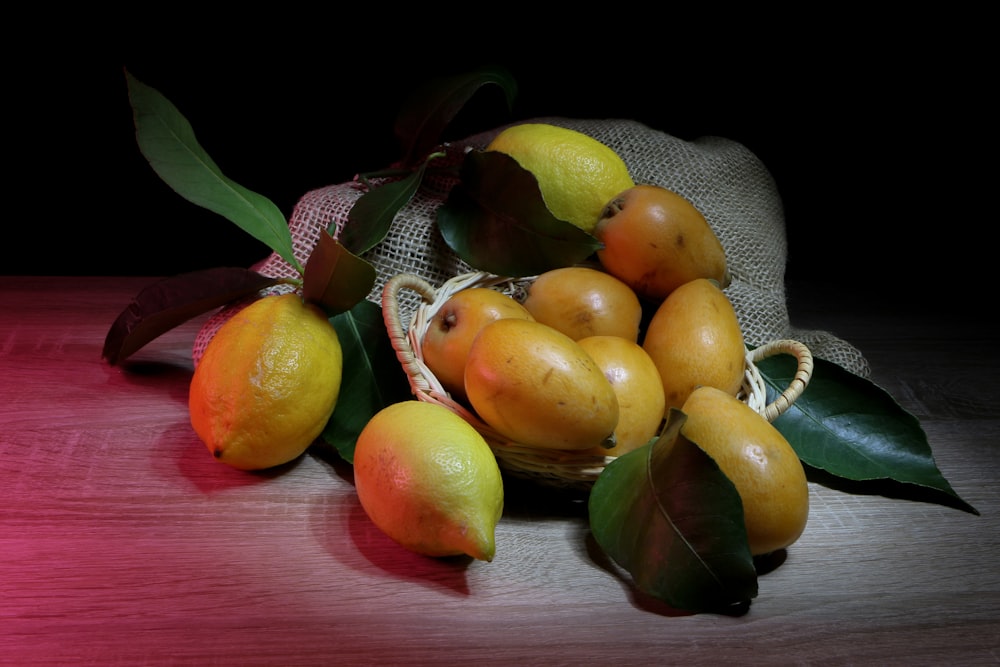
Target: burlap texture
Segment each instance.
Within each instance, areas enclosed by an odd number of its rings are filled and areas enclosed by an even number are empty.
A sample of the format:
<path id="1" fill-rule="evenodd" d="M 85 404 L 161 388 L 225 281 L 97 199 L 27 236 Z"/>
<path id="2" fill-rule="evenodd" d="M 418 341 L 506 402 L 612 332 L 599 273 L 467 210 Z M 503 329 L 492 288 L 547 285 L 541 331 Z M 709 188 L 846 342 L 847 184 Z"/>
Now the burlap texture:
<path id="1" fill-rule="evenodd" d="M 758 158 L 740 143 L 711 135 L 691 141 L 682 140 L 632 120 L 545 118 L 530 121 L 556 124 L 585 133 L 613 148 L 625 161 L 635 182 L 657 184 L 685 196 L 703 213 L 724 246 L 733 280 L 726 293 L 735 307 L 748 345 L 754 347 L 776 339 L 791 338 L 806 344 L 814 354 L 865 378 L 871 371 L 860 350 L 829 332 L 799 329 L 791 325 L 786 304 L 784 277 L 787 252 L 783 206 L 771 175 Z M 455 275 L 473 270 L 444 245 L 435 223 L 436 211 L 456 181 L 440 174 L 426 180 L 409 204 L 399 212 L 386 239 L 364 256 L 376 267 L 377 281 L 368 299 L 379 304 L 384 283 L 398 273 L 412 273 L 437 286 Z M 297 202 L 289 222 L 296 257 L 304 264 L 323 229 L 342 230 L 351 207 L 365 188 L 354 180 L 309 191 Z M 467 149 L 485 147 L 502 127 L 447 145 L 448 157 L 435 164 L 458 164 Z M 217 312 L 204 326 L 195 341 L 193 357 L 196 364 L 211 335 L 241 304 Z M 271 255 L 253 268 L 270 277 L 297 277 L 295 270 L 278 255 Z M 403 317 L 417 305 L 401 302 Z"/>

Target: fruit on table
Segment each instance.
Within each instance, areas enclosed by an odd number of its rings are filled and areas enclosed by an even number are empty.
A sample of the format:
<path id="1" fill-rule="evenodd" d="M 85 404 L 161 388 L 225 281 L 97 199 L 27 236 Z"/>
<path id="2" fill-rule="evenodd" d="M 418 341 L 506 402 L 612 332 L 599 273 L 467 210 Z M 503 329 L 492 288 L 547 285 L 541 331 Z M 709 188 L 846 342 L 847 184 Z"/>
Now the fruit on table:
<path id="1" fill-rule="evenodd" d="M 737 489 L 742 501 L 749 545 L 752 555 L 762 555 L 787 547 L 796 541 L 804 531 L 808 519 L 809 497 L 807 481 L 800 459 L 783 435 L 769 422 L 746 404 L 729 394 L 713 387 L 698 387 L 681 407 L 687 418 L 680 432 L 711 456 Z"/>
<path id="2" fill-rule="evenodd" d="M 465 401 L 464 372 L 467 357 L 474 338 L 485 324 L 502 318 L 533 319 L 531 315 L 520 302 L 508 295 L 497 290 L 485 287 L 473 287 L 458 291 L 451 295 L 432 317 L 421 343 L 421 349 L 424 362 L 446 390 L 457 400 Z"/>
<path id="3" fill-rule="evenodd" d="M 619 406 L 613 387 L 597 364 L 576 341 L 555 329 L 535 321 L 507 318 L 487 324 L 474 340 L 466 363 L 465 386 L 470 403 L 481 419 L 505 437 L 520 444 L 540 448 L 576 450 L 611 444 L 619 416 Z"/>
<path id="4" fill-rule="evenodd" d="M 746 366 L 746 348 L 739 322 L 732 304 L 719 286 L 712 280 L 700 278 L 688 282 L 675 289 L 658 307 L 650 320 L 643 338 L 642 345 L 657 367 L 662 381 L 667 408 L 680 408 L 695 387 L 702 385 L 712 386 L 735 396 L 741 388 Z"/>
<path id="5" fill-rule="evenodd" d="M 594 335 L 613 335 L 622 337 L 634 342 L 638 340 L 642 309 L 638 296 L 629 286 L 609 273 L 586 266 L 569 266 L 551 270 L 541 274 L 529 285 L 523 304 L 536 320 L 557 329 L 575 340 Z"/>
<path id="6" fill-rule="evenodd" d="M 703 215 L 691 202 L 671 190 L 653 184 L 640 184 L 624 190 L 610 199 L 592 233 L 605 246 L 597 252 L 597 257 L 605 269 L 632 287 L 638 294 L 658 302 L 679 286 L 696 278 L 712 278 L 724 288 L 729 284 L 730 278 L 723 246 Z"/>
<path id="7" fill-rule="evenodd" d="M 486 150 L 502 152 L 514 158 L 520 166 L 534 175 L 547 208 L 556 218 L 569 222 L 587 232 L 591 232 L 598 220 L 605 205 L 616 195 L 634 184 L 626 164 L 614 150 L 590 136 L 574 130 L 544 123 L 523 123 L 503 129 L 488 145 Z"/>
<path id="8" fill-rule="evenodd" d="M 651 358 L 638 343 L 619 336 L 599 335 L 582 338 L 578 342 L 600 367 L 615 391 L 619 406 L 619 420 L 615 430 L 616 442 L 615 447 L 599 452 L 607 456 L 619 456 L 646 444 L 658 434 L 664 417 L 665 401 L 662 385 L 658 371 Z"/>
<path id="9" fill-rule="evenodd" d="M 504 497 L 502 478 L 495 456 L 483 436 L 461 417 L 441 405 L 411 400 L 390 405 L 377 412 L 363 428 L 356 442 L 354 457 L 354 480 L 359 500 L 365 512 L 377 527 L 396 542 L 417 553 L 435 557 L 466 555 L 490 562 L 495 554 L 495 529 L 502 514 Z"/>
<path id="10" fill-rule="evenodd" d="M 189 390 L 189 413 L 193 428 L 215 458 L 236 468 L 248 470 L 265 469 L 291 461 L 301 455 L 322 432 L 336 405 L 341 385 L 343 354 L 336 331 L 320 308 L 304 302 L 297 293 L 264 296 L 239 311 L 222 325 L 206 347 L 193 375 Z"/>

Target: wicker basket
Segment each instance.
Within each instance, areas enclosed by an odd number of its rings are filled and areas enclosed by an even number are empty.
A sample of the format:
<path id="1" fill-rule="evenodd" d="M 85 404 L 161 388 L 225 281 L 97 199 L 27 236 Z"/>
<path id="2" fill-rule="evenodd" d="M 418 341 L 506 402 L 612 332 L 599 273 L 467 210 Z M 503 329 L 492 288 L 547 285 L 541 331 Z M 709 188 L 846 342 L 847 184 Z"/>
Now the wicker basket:
<path id="1" fill-rule="evenodd" d="M 494 452 L 501 467 L 512 474 L 556 486 L 589 488 L 613 458 L 584 452 L 547 449 L 525 446 L 509 440 L 489 426 L 467 407 L 453 399 L 422 360 L 421 341 L 434 315 L 451 295 L 469 287 L 491 287 L 521 300 L 532 278 L 511 279 L 482 272 L 474 272 L 453 277 L 437 289 L 420 277 L 405 273 L 394 276 L 385 283 L 382 296 L 383 315 L 390 340 L 407 376 L 414 396 L 419 400 L 442 405 L 462 417 L 481 433 Z M 790 407 L 806 388 L 813 369 L 812 354 L 804 344 L 793 340 L 776 340 L 747 352 L 744 382 L 738 397 L 771 422 Z M 773 402 L 767 403 L 765 384 L 754 362 L 779 353 L 791 354 L 799 361 L 797 371 L 790 384 Z M 403 290 L 413 291 L 416 295 L 406 294 Z"/>

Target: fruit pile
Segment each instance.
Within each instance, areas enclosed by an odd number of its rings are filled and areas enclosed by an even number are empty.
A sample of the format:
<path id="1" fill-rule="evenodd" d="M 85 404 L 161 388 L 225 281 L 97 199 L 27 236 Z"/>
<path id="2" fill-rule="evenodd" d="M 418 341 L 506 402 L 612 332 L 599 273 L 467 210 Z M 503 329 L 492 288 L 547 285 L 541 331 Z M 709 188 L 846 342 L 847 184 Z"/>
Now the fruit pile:
<path id="1" fill-rule="evenodd" d="M 804 470 L 792 448 L 766 418 L 741 400 L 746 366 L 746 349 L 737 316 L 722 287 L 729 279 L 723 247 L 703 216 L 689 201 L 664 187 L 618 181 L 625 189 L 610 196 L 603 206 L 568 216 L 599 239 L 603 247 L 590 262 L 557 268 L 498 288 L 495 278 L 484 274 L 482 283 L 462 281 L 411 323 L 412 353 L 445 393 L 444 404 L 480 430 L 502 464 L 509 448 L 522 458 L 536 452 L 541 460 L 588 461 L 600 467 L 659 438 L 671 409 L 686 414 L 685 435 L 697 434 L 742 496 L 750 551 L 757 556 L 791 545 L 803 532 L 808 512 L 808 493 Z M 617 155 L 589 137 L 570 130 L 531 123 L 502 131 L 487 150 L 506 150 L 523 165 L 531 165 L 543 194 L 583 189 L 593 175 L 621 174 L 624 166 Z M 389 304 L 386 316 L 397 317 L 394 303 Z"/>
<path id="2" fill-rule="evenodd" d="M 225 267 L 175 276 L 145 288 L 111 325 L 102 355 L 116 365 L 150 340 L 196 315 L 216 309 L 210 339 L 198 351 L 188 399 L 192 428 L 216 460 L 243 470 L 267 469 L 291 462 L 322 440 L 353 465 L 358 500 L 374 524 L 406 549 L 433 557 L 461 555 L 488 562 L 498 553 L 494 533 L 504 511 L 504 468 L 547 482 L 571 477 L 586 484 L 590 532 L 605 554 L 630 573 L 637 588 L 680 609 L 700 610 L 747 604 L 757 593 L 755 559 L 798 541 L 808 520 L 809 496 L 803 462 L 849 479 L 891 479 L 937 489 L 971 512 L 940 474 L 917 422 L 876 386 L 827 363 L 817 383 L 810 353 L 803 348 L 795 376 L 772 365 L 771 387 L 790 379 L 789 388 L 768 404 L 763 376 L 754 365 L 791 341 L 771 341 L 749 352 L 727 289 L 730 280 L 724 248 L 701 212 L 681 195 L 661 186 L 634 182 L 624 161 L 613 150 L 586 134 L 542 122 L 514 124 L 441 170 L 460 177 L 436 209 L 436 230 L 456 259 L 475 270 L 436 287 L 406 272 L 383 277 L 381 310 L 374 301 L 378 272 L 363 256 L 386 239 L 397 212 L 417 192 L 424 173 L 444 152 L 422 153 L 427 137 L 414 137 L 401 175 L 365 185 L 343 228 L 325 228 L 303 258 L 281 213 L 269 201 L 227 180 L 195 140 L 187 121 L 164 97 L 127 74 L 140 147 L 160 177 L 188 199 L 225 215 L 272 248 L 293 275 Z M 814 389 L 785 429 L 795 446 L 771 423 L 797 398 L 812 376 Z M 422 298 L 404 331 L 397 291 L 412 288 Z M 476 88 L 460 77 L 449 91 L 461 96 Z M 474 75 L 496 83 L 504 77 L 488 70 Z"/>

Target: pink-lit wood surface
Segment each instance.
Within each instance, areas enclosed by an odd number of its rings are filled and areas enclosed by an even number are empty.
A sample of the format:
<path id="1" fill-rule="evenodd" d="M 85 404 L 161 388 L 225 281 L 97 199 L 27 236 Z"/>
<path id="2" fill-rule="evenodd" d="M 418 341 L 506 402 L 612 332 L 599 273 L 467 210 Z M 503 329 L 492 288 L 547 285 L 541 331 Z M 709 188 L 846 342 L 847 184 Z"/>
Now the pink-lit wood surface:
<path id="1" fill-rule="evenodd" d="M 925 499 L 851 491 L 811 481 L 811 514 L 805 533 L 777 568 L 759 577 L 759 595 L 742 617 L 680 613 L 638 594 L 591 542 L 581 501 L 513 484 L 497 534 L 495 561 L 435 560 L 408 553 L 384 536 L 368 520 L 354 494 L 350 466 L 314 451 L 278 471 L 251 475 L 214 461 L 189 426 L 186 404 L 196 320 L 151 343 L 126 367 L 110 367 L 100 358 L 104 336 L 117 314 L 150 278 L 68 278 L 0 277 L 0 665 L 310 665 L 539 664 L 550 665 L 741 664 L 994 664 L 1000 661 L 1000 396 L 996 330 L 974 320 L 940 319 L 928 310 L 902 314 L 806 286 L 792 293 L 793 323 L 833 331 L 860 347 L 871 363 L 874 379 L 922 421 L 941 471 L 959 494 L 981 512 L 980 517 Z"/>

